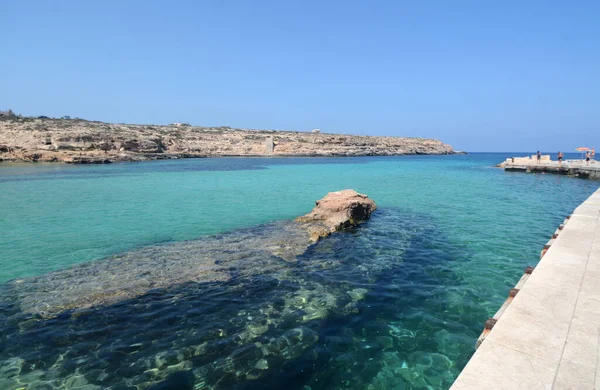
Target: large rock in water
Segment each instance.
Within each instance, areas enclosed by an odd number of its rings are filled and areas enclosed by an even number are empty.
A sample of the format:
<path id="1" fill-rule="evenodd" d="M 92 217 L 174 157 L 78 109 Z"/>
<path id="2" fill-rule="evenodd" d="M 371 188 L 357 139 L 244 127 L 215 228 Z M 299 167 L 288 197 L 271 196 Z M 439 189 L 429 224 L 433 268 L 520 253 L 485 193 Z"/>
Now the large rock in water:
<path id="1" fill-rule="evenodd" d="M 374 201 L 367 196 L 350 189 L 328 193 L 325 197 L 318 201 L 312 211 L 305 215 L 295 219 L 295 221 L 301 223 L 308 230 L 311 240 L 316 242 L 321 238 L 329 235 L 333 232 L 351 228 L 370 218 L 371 213 L 376 209 L 376 205 Z"/>
<path id="2" fill-rule="evenodd" d="M 87 262 L 62 270 L 26 279 L 15 280 L 5 285 L 10 291 L 1 290 L 4 299 L 10 295 L 23 312 L 51 319 L 63 312 L 75 313 L 111 305 L 121 301 L 145 295 L 150 290 L 168 289 L 173 286 L 189 283 L 209 284 L 252 277 L 281 268 L 281 261 L 292 262 L 316 241 L 334 232 L 355 226 L 367 219 L 376 208 L 374 201 L 352 190 L 330 193 L 318 202 L 311 212 L 292 221 L 282 221 L 182 242 L 152 245 L 109 257 L 103 260 Z"/>

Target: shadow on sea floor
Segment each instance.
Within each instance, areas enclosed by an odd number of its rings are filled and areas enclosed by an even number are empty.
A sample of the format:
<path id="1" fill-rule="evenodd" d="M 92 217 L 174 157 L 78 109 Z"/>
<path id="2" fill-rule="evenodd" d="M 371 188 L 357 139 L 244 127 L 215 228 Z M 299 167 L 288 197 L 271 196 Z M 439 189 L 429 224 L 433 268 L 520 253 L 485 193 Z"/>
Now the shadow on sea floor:
<path id="1" fill-rule="evenodd" d="M 13 283 L 1 285 L 3 299 L 0 308 L 0 388 L 9 389 L 27 385 L 29 389 L 78 387 L 119 389 L 136 388 L 221 389 L 274 388 L 305 389 L 405 389 L 448 388 L 472 354 L 473 346 L 487 312 L 471 289 L 452 270 L 452 263 L 469 260 L 468 254 L 446 241 L 430 216 L 386 208 L 374 214 L 372 220 L 353 232 L 336 234 L 312 247 L 292 262 L 272 256 L 262 260 L 251 256 L 227 270 L 229 277 L 221 281 L 187 282 L 149 290 L 142 295 L 91 309 L 65 311 L 50 319 L 22 311 L 22 299 Z M 171 244 L 169 251 L 189 261 L 194 252 L 174 251 Z M 261 235 L 265 227 L 259 226 L 239 234 Z M 196 241 L 223 239 L 228 234 Z M 261 268 L 253 272 L 244 272 L 245 267 Z M 223 245 L 221 251 L 235 251 Z"/>

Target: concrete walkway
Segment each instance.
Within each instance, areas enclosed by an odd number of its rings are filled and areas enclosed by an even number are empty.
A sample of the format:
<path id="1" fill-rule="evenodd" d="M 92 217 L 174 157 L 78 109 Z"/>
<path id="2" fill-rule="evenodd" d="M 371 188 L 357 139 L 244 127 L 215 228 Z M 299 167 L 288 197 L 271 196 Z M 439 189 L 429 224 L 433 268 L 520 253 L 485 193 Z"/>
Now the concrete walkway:
<path id="1" fill-rule="evenodd" d="M 586 164 L 585 160 L 566 160 L 562 163 L 552 160 L 543 160 L 538 163 L 536 160 L 532 159 L 527 162 L 524 162 L 523 159 L 517 158 L 517 161 L 512 164 L 519 165 L 539 166 L 554 167 L 581 168 L 600 169 L 600 161 L 593 160 Z M 510 158 L 506 160 L 510 165 Z"/>
<path id="2" fill-rule="evenodd" d="M 600 328 L 600 188 L 573 212 L 572 216 L 522 288 L 483 342 L 453 385 L 451 390 L 492 389 L 600 389 L 600 368 L 598 363 Z"/>
<path id="3" fill-rule="evenodd" d="M 523 159 L 519 159 L 512 163 L 510 158 L 498 165 L 508 171 L 534 172 L 543 173 L 555 173 L 593 179 L 600 179 L 600 162 L 594 161 L 588 165 L 580 161 L 567 161 L 561 164 L 555 161 L 543 161 L 538 163 L 534 160 L 527 161 Z"/>

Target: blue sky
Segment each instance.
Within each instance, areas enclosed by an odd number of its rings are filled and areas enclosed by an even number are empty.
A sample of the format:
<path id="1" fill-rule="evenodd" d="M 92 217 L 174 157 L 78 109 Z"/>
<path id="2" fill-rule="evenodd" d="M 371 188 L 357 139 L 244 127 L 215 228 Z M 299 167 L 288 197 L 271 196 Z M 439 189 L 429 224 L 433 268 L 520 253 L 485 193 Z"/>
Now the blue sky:
<path id="1" fill-rule="evenodd" d="M 227 125 L 235 127 L 301 130 L 320 128 L 325 132 L 437 138 L 467 151 L 501 151 L 568 150 L 580 146 L 600 146 L 600 1 L 514 1 L 241 1 L 59 1 L 3 0 L 0 28 L 2 38 L 0 109 L 10 108 L 25 115 L 72 116 L 104 121 L 134 123 L 168 123 L 179 121 L 200 125 Z"/>

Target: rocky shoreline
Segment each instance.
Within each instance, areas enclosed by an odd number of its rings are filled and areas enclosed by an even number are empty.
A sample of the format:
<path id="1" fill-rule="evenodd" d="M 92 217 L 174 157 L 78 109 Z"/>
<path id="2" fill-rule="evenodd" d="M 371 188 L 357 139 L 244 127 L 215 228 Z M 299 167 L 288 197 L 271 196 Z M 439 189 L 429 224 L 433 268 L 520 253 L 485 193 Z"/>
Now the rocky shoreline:
<path id="1" fill-rule="evenodd" d="M 0 117 L 0 162 L 37 162 L 91 164 L 168 159 L 217 157 L 323 157 L 356 156 L 429 155 L 456 154 L 452 146 L 433 139 L 397 137 L 385 137 L 265 130 L 236 129 L 227 127 L 203 127 L 175 124 L 166 126 L 150 125 L 115 124 L 77 119 L 58 119 L 42 117 Z"/>

